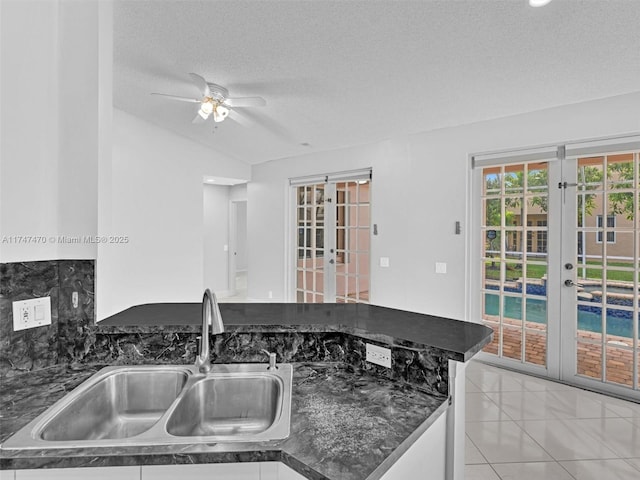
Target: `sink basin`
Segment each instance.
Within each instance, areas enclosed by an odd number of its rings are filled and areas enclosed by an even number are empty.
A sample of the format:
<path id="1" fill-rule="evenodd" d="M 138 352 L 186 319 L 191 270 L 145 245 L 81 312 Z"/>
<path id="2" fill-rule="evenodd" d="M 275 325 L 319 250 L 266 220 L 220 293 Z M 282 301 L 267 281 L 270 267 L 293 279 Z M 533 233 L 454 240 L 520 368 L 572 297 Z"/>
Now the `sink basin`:
<path id="1" fill-rule="evenodd" d="M 249 442 L 285 439 L 289 434 L 291 407 L 292 365 L 280 364 L 277 370 L 268 370 L 266 364 L 214 364 L 210 373 L 202 374 L 193 366 L 165 365 L 110 367 L 101 370 L 63 398 L 11 437 L 2 445 L 2 449 L 70 448 L 135 445 L 163 445 L 192 443 Z"/>
<path id="2" fill-rule="evenodd" d="M 188 372 L 182 370 L 129 368 L 116 370 L 99 379 L 81 394 L 76 396 L 63 406 L 39 432 L 42 439 L 49 441 L 110 439 L 128 438 L 149 430 L 162 416 L 176 399 L 187 381 Z"/>
<path id="3" fill-rule="evenodd" d="M 264 432 L 273 425 L 280 413 L 280 399 L 282 388 L 280 379 L 274 376 L 246 376 L 240 377 L 226 376 L 228 377 L 208 378 L 193 385 L 182 398 L 168 420 L 167 429 L 169 434 L 179 436 L 214 436 L 223 437 L 239 435 L 246 436 Z"/>

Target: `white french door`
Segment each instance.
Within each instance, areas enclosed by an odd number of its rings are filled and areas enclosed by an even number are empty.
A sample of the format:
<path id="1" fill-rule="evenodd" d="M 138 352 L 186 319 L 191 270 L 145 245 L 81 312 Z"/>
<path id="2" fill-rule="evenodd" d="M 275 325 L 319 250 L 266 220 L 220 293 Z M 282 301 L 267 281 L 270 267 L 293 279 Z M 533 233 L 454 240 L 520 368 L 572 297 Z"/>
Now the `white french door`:
<path id="1" fill-rule="evenodd" d="M 563 195 L 561 300 L 563 327 L 572 334 L 562 336 L 562 379 L 573 383 L 640 399 L 640 354 L 638 346 L 640 316 L 638 306 L 640 281 L 640 220 L 638 215 L 640 196 L 640 151 L 611 151 L 602 154 L 583 156 L 578 155 L 568 156 L 562 163 L 562 185 Z"/>
<path id="2" fill-rule="evenodd" d="M 594 389 L 640 400 L 639 300 L 640 278 L 640 143 L 620 142 L 621 146 L 566 145 L 556 150 L 521 152 L 511 155 L 474 158 L 475 196 L 481 200 L 476 210 L 478 231 L 474 241 L 480 248 L 477 310 L 485 324 L 494 330 L 494 338 L 481 355 L 485 360 Z"/>
<path id="3" fill-rule="evenodd" d="M 299 303 L 368 303 L 370 299 L 370 244 L 371 170 L 331 175 L 313 179 L 291 179 L 292 187 L 295 198 L 295 300 Z"/>

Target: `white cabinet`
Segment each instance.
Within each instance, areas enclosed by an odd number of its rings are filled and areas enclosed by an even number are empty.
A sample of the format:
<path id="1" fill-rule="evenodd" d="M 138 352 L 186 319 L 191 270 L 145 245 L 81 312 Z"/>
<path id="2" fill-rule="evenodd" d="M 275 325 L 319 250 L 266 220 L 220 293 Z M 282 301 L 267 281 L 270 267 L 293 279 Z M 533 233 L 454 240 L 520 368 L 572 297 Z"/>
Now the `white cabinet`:
<path id="1" fill-rule="evenodd" d="M 278 462 L 276 465 L 279 467 L 278 473 L 277 480 L 307 480 L 306 478 L 289 467 L 283 464 Z M 260 480 L 265 480 L 264 478 Z"/>
<path id="2" fill-rule="evenodd" d="M 143 466 L 141 480 L 173 480 L 177 478 L 189 479 L 194 478 L 204 478 L 211 480 L 306 480 L 304 477 L 280 462 L 259 462 L 255 463 L 200 464 L 192 465 Z"/>
<path id="3" fill-rule="evenodd" d="M 173 465 L 143 466 L 141 480 L 174 480 L 178 478 L 189 479 L 195 479 L 200 478 L 210 480 L 226 480 L 230 479 L 239 480 L 260 480 L 260 467 L 258 463 L 227 463 L 225 464 L 203 464 Z"/>
<path id="4" fill-rule="evenodd" d="M 280 462 L 258 462 L 254 463 L 197 464 L 179 465 L 137 466 L 115 467 L 94 467 L 59 469 L 0 470 L 0 480 L 85 480 L 89 478 L 93 480 L 173 480 L 177 478 L 188 479 L 203 478 L 209 480 L 305 480 L 307 479 Z"/>
<path id="5" fill-rule="evenodd" d="M 260 480 L 307 480 L 306 478 L 281 462 L 262 462 L 260 465 Z"/>
<path id="6" fill-rule="evenodd" d="M 39 469 L 15 470 L 15 480 L 85 480 L 89 478 L 92 480 L 140 480 L 140 466 L 127 466 L 123 467 L 91 467 L 67 469 Z"/>
<path id="7" fill-rule="evenodd" d="M 423 480 L 444 480 L 446 465 L 446 448 L 447 412 L 444 412 L 389 469 L 381 478 L 381 480 L 404 480 L 408 479 Z"/>

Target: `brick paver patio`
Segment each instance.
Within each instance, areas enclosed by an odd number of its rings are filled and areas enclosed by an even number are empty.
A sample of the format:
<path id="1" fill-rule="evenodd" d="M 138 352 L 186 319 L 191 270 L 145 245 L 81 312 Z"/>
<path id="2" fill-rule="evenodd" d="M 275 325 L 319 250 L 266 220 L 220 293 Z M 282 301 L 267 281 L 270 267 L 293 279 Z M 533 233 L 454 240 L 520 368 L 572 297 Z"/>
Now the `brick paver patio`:
<path id="1" fill-rule="evenodd" d="M 631 339 L 609 335 L 606 350 L 606 381 L 628 386 L 633 386 L 633 351 L 621 347 L 626 346 L 632 346 Z M 583 375 L 600 380 L 602 376 L 602 369 L 601 334 L 580 330 L 578 334 L 577 359 L 577 373 Z M 525 322 L 526 333 L 525 338 L 526 345 L 525 352 L 525 362 L 545 366 L 546 354 L 546 325 L 530 322 Z M 503 323 L 503 357 L 520 360 L 522 343 L 521 328 L 522 322 L 505 319 Z M 492 343 L 488 344 L 483 351 L 498 355 L 498 334 L 496 330 Z M 636 359 L 638 363 L 639 379 L 640 384 L 640 356 Z M 487 326 L 495 329 L 496 323 L 487 323 Z"/>

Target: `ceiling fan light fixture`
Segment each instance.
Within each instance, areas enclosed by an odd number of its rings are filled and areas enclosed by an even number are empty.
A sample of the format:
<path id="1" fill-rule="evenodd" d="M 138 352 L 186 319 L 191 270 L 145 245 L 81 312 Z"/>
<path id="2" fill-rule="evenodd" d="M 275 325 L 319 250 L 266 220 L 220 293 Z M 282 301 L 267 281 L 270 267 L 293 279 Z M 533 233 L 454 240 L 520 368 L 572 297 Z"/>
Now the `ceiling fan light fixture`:
<path id="1" fill-rule="evenodd" d="M 215 122 L 221 122 L 227 117 L 229 113 L 229 109 L 223 105 L 219 104 L 214 107 L 213 111 L 214 119 Z"/>
<path id="2" fill-rule="evenodd" d="M 211 114 L 214 110 L 215 108 L 212 99 L 208 98 L 206 98 L 202 103 L 200 109 L 200 111 L 207 115 L 207 116 Z"/>
<path id="3" fill-rule="evenodd" d="M 552 1 L 550 0 L 529 0 L 529 5 L 532 7 L 541 7 L 546 5 L 550 3 Z"/>

